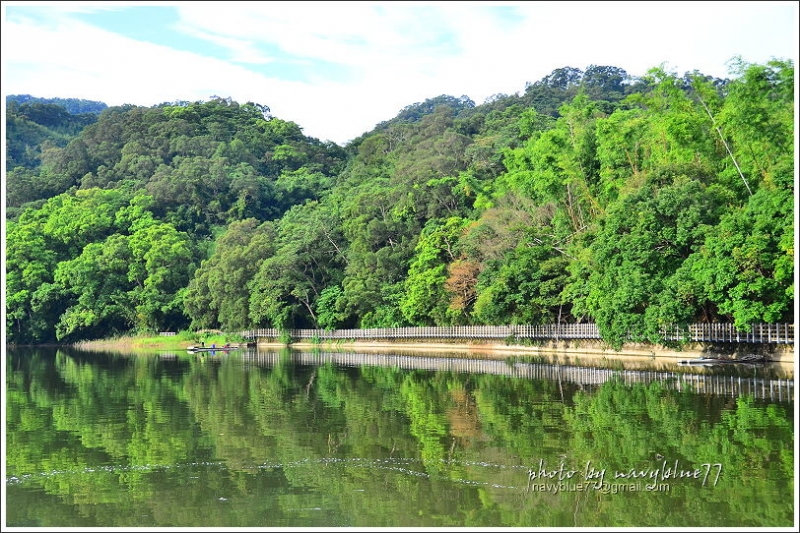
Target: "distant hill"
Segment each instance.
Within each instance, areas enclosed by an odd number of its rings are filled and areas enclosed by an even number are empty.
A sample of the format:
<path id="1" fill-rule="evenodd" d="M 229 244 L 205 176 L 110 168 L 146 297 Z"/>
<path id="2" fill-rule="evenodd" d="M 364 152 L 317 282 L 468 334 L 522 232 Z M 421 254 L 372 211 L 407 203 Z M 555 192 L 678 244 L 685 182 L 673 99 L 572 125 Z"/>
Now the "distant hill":
<path id="1" fill-rule="evenodd" d="M 98 114 L 108 107 L 104 102 L 73 98 L 44 98 L 31 96 L 32 95 L 10 95 L 6 97 L 6 106 L 11 102 L 16 102 L 19 104 L 31 104 L 35 103 L 48 104 L 55 104 L 63 107 L 71 114 L 83 114 L 87 113 Z"/>
<path id="2" fill-rule="evenodd" d="M 86 100 L 54 98 L 50 99 L 38 98 L 27 95 L 13 95 L 7 97 L 6 118 L 6 171 L 18 167 L 24 167 L 32 170 L 38 168 L 41 163 L 41 156 L 46 147 L 64 147 L 88 125 L 96 122 L 101 111 L 107 108 L 106 104 L 99 102 L 91 102 Z"/>

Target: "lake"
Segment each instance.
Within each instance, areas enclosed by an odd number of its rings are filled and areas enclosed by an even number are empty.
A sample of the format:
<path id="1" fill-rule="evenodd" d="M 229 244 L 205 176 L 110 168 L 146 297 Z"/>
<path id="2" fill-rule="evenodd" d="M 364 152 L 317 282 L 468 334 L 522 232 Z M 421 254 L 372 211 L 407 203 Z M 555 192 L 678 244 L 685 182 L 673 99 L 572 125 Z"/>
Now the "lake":
<path id="1" fill-rule="evenodd" d="M 585 363 L 580 358 L 491 360 L 457 354 L 369 353 L 248 349 L 212 354 L 162 352 L 140 355 L 43 348 L 8 348 L 6 356 L 6 527 L 473 527 L 792 527 L 794 523 L 794 375 L 783 366 L 681 367 L 673 360 L 630 365 L 617 361 Z"/>

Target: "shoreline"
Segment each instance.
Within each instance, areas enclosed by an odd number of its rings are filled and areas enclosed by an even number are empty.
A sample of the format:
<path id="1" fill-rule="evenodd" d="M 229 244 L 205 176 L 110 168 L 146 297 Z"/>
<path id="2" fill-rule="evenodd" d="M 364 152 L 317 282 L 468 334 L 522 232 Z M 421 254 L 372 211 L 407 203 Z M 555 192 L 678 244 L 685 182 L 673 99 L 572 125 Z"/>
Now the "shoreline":
<path id="1" fill-rule="evenodd" d="M 278 350 L 286 348 L 297 350 L 318 350 L 339 351 L 394 352 L 452 354 L 495 359 L 507 359 L 517 357 L 540 357 L 576 359 L 599 362 L 617 361 L 622 362 L 639 363 L 659 361 L 669 363 L 705 357 L 735 357 L 750 354 L 762 355 L 784 367 L 793 369 L 796 361 L 794 345 L 765 345 L 692 343 L 678 349 L 648 344 L 627 344 L 617 351 L 604 342 L 595 340 L 563 341 L 546 341 L 531 345 L 499 343 L 490 341 L 462 342 L 450 342 L 431 339 L 425 342 L 347 340 L 323 341 L 318 342 L 300 341 L 287 344 L 275 341 L 262 341 L 254 345 L 258 349 Z M 69 347 L 92 350 L 107 350 L 133 353 L 150 351 L 154 349 L 185 350 L 187 344 L 196 344 L 187 338 L 148 338 L 124 337 L 120 338 L 80 342 Z"/>

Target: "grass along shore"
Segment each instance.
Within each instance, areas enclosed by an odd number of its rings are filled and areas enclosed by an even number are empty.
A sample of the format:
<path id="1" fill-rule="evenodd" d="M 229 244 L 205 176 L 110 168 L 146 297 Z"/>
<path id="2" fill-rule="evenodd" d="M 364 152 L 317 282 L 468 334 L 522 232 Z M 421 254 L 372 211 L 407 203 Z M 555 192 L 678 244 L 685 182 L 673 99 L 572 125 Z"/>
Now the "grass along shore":
<path id="1" fill-rule="evenodd" d="M 133 352 L 140 351 L 167 350 L 185 350 L 188 345 L 199 345 L 202 341 L 207 346 L 214 344 L 221 346 L 227 343 L 244 343 L 245 341 L 237 336 L 229 335 L 215 331 L 190 332 L 185 331 L 168 336 L 149 334 L 138 334 L 122 335 L 105 339 L 78 342 L 72 345 L 76 348 Z"/>

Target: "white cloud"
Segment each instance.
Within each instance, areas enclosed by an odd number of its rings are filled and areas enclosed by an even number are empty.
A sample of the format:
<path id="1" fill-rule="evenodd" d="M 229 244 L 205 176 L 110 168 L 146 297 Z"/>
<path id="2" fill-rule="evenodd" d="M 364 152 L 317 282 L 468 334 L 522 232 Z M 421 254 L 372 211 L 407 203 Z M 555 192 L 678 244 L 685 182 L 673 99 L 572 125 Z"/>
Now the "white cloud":
<path id="1" fill-rule="evenodd" d="M 113 105 L 124 103 L 152 105 L 166 101 L 206 99 L 215 94 L 242 102 L 250 100 L 270 106 L 275 116 L 298 123 L 308 135 L 343 143 L 367 131 L 407 105 L 443 94 L 468 96 L 479 104 L 495 93 L 516 93 L 560 67 L 585 68 L 591 64 L 617 66 L 636 76 L 663 62 L 679 73 L 695 69 L 721 78 L 727 75 L 726 61 L 739 53 L 748 62 L 763 62 L 774 56 L 793 59 L 797 49 L 797 3 L 701 2 L 519 2 L 501 16 L 491 10 L 496 3 L 308 2 L 185 2 L 174 4 L 181 19 L 175 30 L 204 39 L 226 52 L 230 62 L 127 38 L 68 18 L 69 10 L 104 8 L 100 5 L 69 4 L 51 12 L 47 24 L 17 19 L 3 21 L 4 92 L 94 99 Z M 306 62 L 323 67 L 299 81 L 277 79 L 272 66 Z M 329 76 L 333 64 L 343 65 L 346 75 Z"/>
<path id="2" fill-rule="evenodd" d="M 209 41 L 217 46 L 228 49 L 231 55 L 231 60 L 237 63 L 262 64 L 271 63 L 274 59 L 263 55 L 257 51 L 253 43 L 244 39 L 232 37 L 226 37 L 192 27 L 187 27 L 182 24 L 178 24 L 175 29 L 193 37 Z"/>

